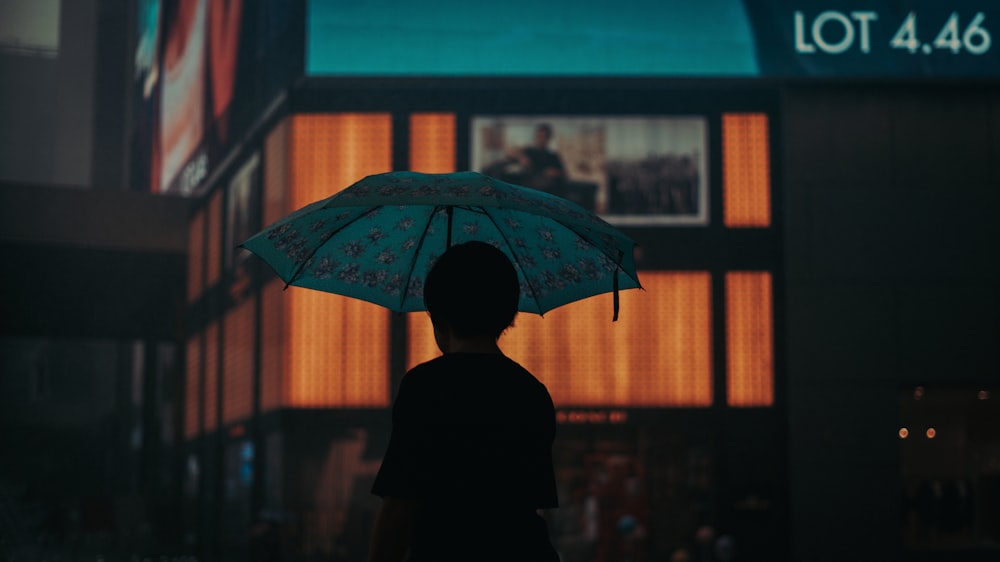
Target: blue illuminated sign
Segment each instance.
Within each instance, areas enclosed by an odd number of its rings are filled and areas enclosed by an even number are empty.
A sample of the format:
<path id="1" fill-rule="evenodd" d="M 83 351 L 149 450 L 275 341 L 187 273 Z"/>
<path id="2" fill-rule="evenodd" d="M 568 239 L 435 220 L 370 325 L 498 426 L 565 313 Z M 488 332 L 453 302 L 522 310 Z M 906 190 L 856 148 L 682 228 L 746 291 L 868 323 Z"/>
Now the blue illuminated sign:
<path id="1" fill-rule="evenodd" d="M 613 2 L 590 0 L 540 2 L 536 0 L 507 0 L 502 3 L 470 2 L 466 0 L 411 1 L 395 0 L 310 0 L 307 15 L 306 74 L 330 76 L 652 76 L 705 77 L 1000 77 L 1000 49 L 993 44 L 992 25 L 1000 25 L 1000 3 L 989 0 L 893 0 L 871 1 L 805 0 L 702 0 L 695 2 L 644 0 Z"/>
<path id="2" fill-rule="evenodd" d="M 681 3 L 656 0 L 613 2 L 598 0 L 557 1 L 517 0 L 486 2 L 463 0 L 394 1 L 390 0 L 310 0 L 307 18 L 306 72 L 310 75 L 721 75 L 745 76 L 758 74 L 750 23 L 740 0 L 703 0 Z"/>

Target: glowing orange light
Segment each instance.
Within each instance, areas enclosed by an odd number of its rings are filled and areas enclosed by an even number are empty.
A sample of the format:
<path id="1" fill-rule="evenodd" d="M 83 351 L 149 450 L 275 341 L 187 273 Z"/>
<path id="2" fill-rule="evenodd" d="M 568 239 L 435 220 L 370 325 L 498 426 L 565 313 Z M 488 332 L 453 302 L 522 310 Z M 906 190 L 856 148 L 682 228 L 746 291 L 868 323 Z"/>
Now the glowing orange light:
<path id="1" fill-rule="evenodd" d="M 224 320 L 223 387 L 224 392 L 223 411 L 223 419 L 225 423 L 247 419 L 253 414 L 253 372 L 254 334 L 254 300 L 247 300 L 226 313 Z"/>
<path id="2" fill-rule="evenodd" d="M 991 396 L 990 392 L 986 390 L 980 390 L 977 394 L 978 399 L 981 400 L 988 400 Z"/>
<path id="3" fill-rule="evenodd" d="M 337 295 L 302 289 L 284 292 L 284 336 L 282 360 L 282 392 L 284 405 L 296 407 L 366 407 L 387 406 L 389 401 L 389 317 L 386 309 L 370 303 Z"/>
<path id="4" fill-rule="evenodd" d="M 723 161 L 723 190 L 724 224 L 730 227 L 770 227 L 771 217 L 770 172 L 768 116 L 761 113 L 728 113 L 723 115 L 722 127 Z"/>
<path id="5" fill-rule="evenodd" d="M 900 428 L 898 433 L 900 438 L 905 439 L 909 436 L 909 433 L 908 428 L 904 427 Z"/>
<path id="6" fill-rule="evenodd" d="M 286 213 L 318 200 L 327 198 L 368 175 L 392 171 L 392 130 L 391 115 L 386 113 L 350 113 L 346 114 L 302 114 L 291 117 L 289 140 L 289 177 L 286 201 Z"/>
<path id="7" fill-rule="evenodd" d="M 284 291 L 279 297 L 280 305 L 270 304 L 264 314 L 270 316 L 280 309 L 282 332 L 280 336 L 268 331 L 268 338 L 280 340 L 280 374 L 268 373 L 268 384 L 273 386 L 275 378 L 280 380 L 281 404 L 294 407 L 365 407 L 386 406 L 389 402 L 389 359 L 388 338 L 389 314 L 386 309 L 362 301 L 305 289 Z M 390 171 L 392 164 L 391 116 L 386 113 L 367 114 L 314 114 L 293 116 L 289 124 L 288 143 L 289 163 L 286 202 L 286 212 L 330 196 L 365 176 Z M 272 369 L 275 361 L 272 347 L 266 369 Z"/>
<path id="8" fill-rule="evenodd" d="M 926 435 L 928 439 L 934 439 L 936 436 L 936 429 L 932 427 L 926 430 Z"/>
<path id="9" fill-rule="evenodd" d="M 426 173 L 447 173 L 455 170 L 456 148 L 455 132 L 456 128 L 456 116 L 451 113 L 415 113 L 410 116 L 410 170 Z"/>
<path id="10" fill-rule="evenodd" d="M 204 271 L 203 262 L 205 247 L 204 235 L 205 217 L 204 212 L 198 212 L 192 219 L 188 226 L 188 257 L 187 290 L 188 302 L 192 302 L 200 296 L 204 288 L 203 275 Z"/>
<path id="11" fill-rule="evenodd" d="M 727 403 L 732 406 L 771 406 L 774 400 L 773 337 L 771 273 L 767 272 L 732 272 L 726 274 L 727 358 Z"/>
<path id="12" fill-rule="evenodd" d="M 914 390 L 913 394 L 913 398 L 916 400 L 921 400 L 926 392 L 922 386 L 917 386 Z"/>
<path id="13" fill-rule="evenodd" d="M 500 344 L 507 354 L 533 372 L 548 388 L 556 405 L 563 406 L 697 407 L 712 405 L 711 280 L 707 272 L 685 272 L 643 271 L 639 273 L 645 291 L 626 291 L 621 294 L 621 316 L 619 322 L 611 323 L 612 295 L 600 295 L 553 310 L 542 317 L 525 313 L 519 314 L 510 333 L 501 338 Z M 409 335 L 408 366 L 439 356 L 427 314 L 415 313 L 408 316 Z"/>

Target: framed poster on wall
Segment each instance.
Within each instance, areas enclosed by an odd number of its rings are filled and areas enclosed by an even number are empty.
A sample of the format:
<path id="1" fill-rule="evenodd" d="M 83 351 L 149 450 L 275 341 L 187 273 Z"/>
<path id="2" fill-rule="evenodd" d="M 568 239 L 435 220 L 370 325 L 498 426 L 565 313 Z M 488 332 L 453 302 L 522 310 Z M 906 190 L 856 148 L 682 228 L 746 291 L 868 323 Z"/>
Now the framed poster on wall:
<path id="1" fill-rule="evenodd" d="M 653 225 L 708 225 L 708 204 L 707 119 L 701 116 L 546 116 L 482 115 L 471 118 L 471 169 L 514 183 L 547 191 L 574 201 L 613 224 L 634 226 Z"/>

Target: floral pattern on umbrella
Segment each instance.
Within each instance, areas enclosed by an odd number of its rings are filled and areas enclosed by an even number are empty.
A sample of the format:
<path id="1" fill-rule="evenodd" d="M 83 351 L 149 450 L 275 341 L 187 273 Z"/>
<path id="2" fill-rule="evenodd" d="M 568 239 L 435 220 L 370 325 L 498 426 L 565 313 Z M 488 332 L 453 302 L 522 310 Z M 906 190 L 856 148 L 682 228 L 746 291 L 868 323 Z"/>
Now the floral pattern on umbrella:
<path id="1" fill-rule="evenodd" d="M 474 240 L 484 241 L 504 251 L 515 265 L 521 286 L 521 310 L 540 314 L 569 302 L 607 292 L 640 287 L 633 258 L 634 242 L 609 224 L 570 201 L 539 191 L 514 185 L 477 173 L 427 174 L 396 172 L 369 176 L 329 198 L 304 207 L 263 230 L 242 245 L 268 263 L 285 283 L 364 299 L 398 311 L 423 310 L 422 287 L 428 270 L 449 245 Z"/>

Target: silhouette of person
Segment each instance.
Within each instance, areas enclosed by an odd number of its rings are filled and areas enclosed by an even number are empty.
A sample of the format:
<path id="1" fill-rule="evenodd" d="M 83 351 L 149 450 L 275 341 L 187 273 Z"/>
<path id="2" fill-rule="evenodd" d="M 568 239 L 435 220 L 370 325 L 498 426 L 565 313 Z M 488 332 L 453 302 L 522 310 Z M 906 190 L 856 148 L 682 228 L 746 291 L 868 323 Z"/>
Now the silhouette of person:
<path id="1" fill-rule="evenodd" d="M 557 152 L 549 148 L 553 135 L 552 127 L 547 123 L 540 123 L 535 127 L 532 143 L 526 146 L 514 148 L 507 152 L 508 162 L 513 162 L 518 164 L 521 171 L 514 179 L 526 186 L 545 191 L 549 191 L 560 188 L 566 181 L 566 174 L 564 165 L 560 156 Z"/>
<path id="2" fill-rule="evenodd" d="M 452 246 L 436 262 L 424 281 L 424 299 L 442 356 L 412 368 L 403 378 L 392 410 L 391 438 L 371 492 L 383 498 L 374 526 L 368 558 L 370 562 L 400 561 L 409 550 L 409 561 L 484 560 L 558 562 L 558 556 L 551 543 L 546 522 L 536 510 L 558 507 L 551 448 L 556 431 L 554 406 L 546 388 L 531 373 L 503 354 L 496 340 L 512 324 L 518 309 L 519 285 L 513 265 L 501 251 L 481 241 Z"/>

